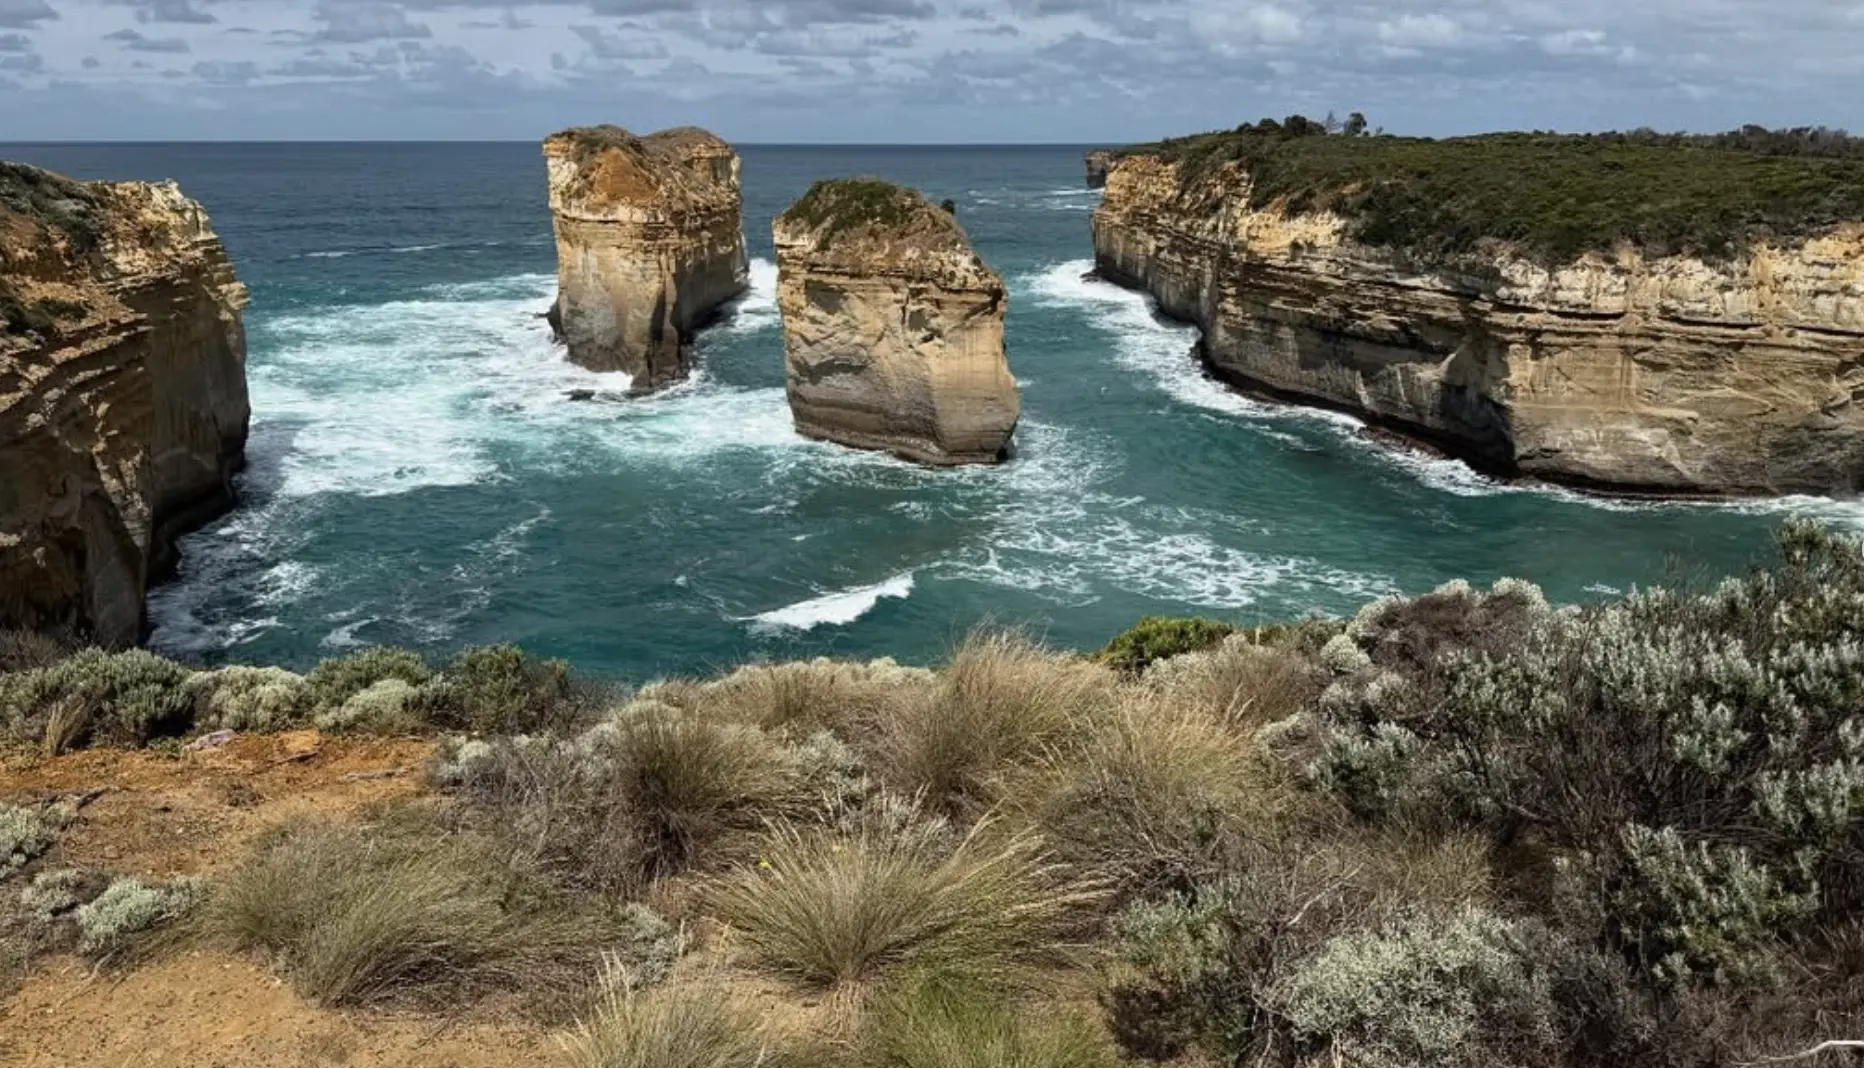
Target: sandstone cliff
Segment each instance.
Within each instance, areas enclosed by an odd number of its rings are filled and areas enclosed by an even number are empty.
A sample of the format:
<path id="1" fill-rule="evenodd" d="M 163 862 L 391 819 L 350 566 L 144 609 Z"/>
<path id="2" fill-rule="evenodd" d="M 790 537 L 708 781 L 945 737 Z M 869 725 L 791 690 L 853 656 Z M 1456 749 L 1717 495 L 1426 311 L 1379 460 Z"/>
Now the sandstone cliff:
<path id="1" fill-rule="evenodd" d="M 173 184 L 76 182 L 31 168 L 0 164 L 0 626 L 72 628 L 107 644 L 128 645 L 142 636 L 145 587 L 173 563 L 175 537 L 231 505 L 233 475 L 242 463 L 249 416 L 241 310 L 247 298 L 202 210 Z"/>
<path id="2" fill-rule="evenodd" d="M 916 192 L 872 179 L 821 182 L 775 221 L 775 239 L 779 268 L 778 300 L 787 351 L 787 391 L 797 429 L 805 435 L 939 465 L 995 462 L 1005 455 L 1020 412 L 1019 397 L 1005 357 L 1003 327 L 1007 296 L 1002 280 L 976 255 L 957 219 Z"/>
<path id="3" fill-rule="evenodd" d="M 543 142 L 558 255 L 559 295 L 550 317 L 573 362 L 594 370 L 630 372 L 637 387 L 656 388 L 681 379 L 689 372 L 692 335 L 747 286 L 748 270 L 741 220 L 740 161 L 727 143 L 706 131 L 682 127 L 639 138 L 614 125 L 563 130 Z"/>
<path id="4" fill-rule="evenodd" d="M 1085 157 L 1086 181 L 1089 188 L 1103 188 L 1114 160 L 1114 153 L 1106 150 L 1096 150 L 1087 152 Z"/>
<path id="5" fill-rule="evenodd" d="M 1203 327 L 1202 357 L 1217 374 L 1247 388 L 1343 410 L 1442 447 L 1484 469 L 1606 489 L 1673 494 L 1852 493 L 1864 480 L 1864 224 L 1835 224 L 1809 237 L 1748 243 L 1716 262 L 1682 254 L 1648 255 L 1627 244 L 1550 263 L 1492 241 L 1450 266 L 1418 264 L 1398 249 L 1361 242 L 1347 219 L 1321 206 L 1294 212 L 1282 198 L 1252 205 L 1252 175 L 1235 161 L 1181 174 L 1184 162 L 1143 150 L 1116 160 L 1093 224 L 1097 267 L 1104 277 L 1149 290 L 1165 312 Z"/>

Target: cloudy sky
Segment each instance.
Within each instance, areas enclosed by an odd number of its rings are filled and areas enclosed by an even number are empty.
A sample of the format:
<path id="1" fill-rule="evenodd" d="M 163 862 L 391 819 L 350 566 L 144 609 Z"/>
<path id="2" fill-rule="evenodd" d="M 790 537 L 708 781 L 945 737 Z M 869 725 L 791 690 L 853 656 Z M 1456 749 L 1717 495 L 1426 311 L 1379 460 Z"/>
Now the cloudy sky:
<path id="1" fill-rule="evenodd" d="M 1723 128 L 1741 124 L 1864 126 L 1864 0 L 577 0 L 407 0 L 0 0 L 0 141 L 46 139 L 392 138 L 529 139 L 572 122 L 617 121 L 641 130 L 691 121 L 741 141 L 1114 142 L 1222 126 L 1265 115 L 1360 110 L 1396 133 L 1448 133 L 1500 128 Z"/>

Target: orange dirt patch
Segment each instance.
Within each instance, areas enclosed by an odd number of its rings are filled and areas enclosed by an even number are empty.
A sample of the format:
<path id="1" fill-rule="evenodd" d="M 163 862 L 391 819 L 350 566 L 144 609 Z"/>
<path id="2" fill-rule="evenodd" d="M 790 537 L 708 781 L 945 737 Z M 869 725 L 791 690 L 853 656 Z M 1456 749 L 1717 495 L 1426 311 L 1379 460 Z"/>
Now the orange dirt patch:
<path id="1" fill-rule="evenodd" d="M 33 976 L 11 1002 L 0 1008 L 0 1063 L 14 1068 L 78 1068 L 82 1066 L 152 1068 L 302 1068 L 332 1066 L 363 1068 L 506 1068 L 552 1062 L 558 1046 L 544 1031 L 518 1024 L 326 1010 L 300 999 L 287 985 L 251 962 L 219 953 L 197 952 L 160 960 L 120 976 L 93 977 L 86 968 L 68 959 Z"/>
<path id="2" fill-rule="evenodd" d="M 61 836 L 47 865 L 158 875 L 207 872 L 237 861 L 248 838 L 291 816 L 315 813 L 343 818 L 378 803 L 419 792 L 420 772 L 434 745 L 424 740 L 327 738 L 310 731 L 238 736 L 220 749 L 184 753 L 178 758 L 144 750 L 86 750 L 50 759 L 16 756 L 0 760 L 0 800 L 26 801 L 95 795 Z"/>

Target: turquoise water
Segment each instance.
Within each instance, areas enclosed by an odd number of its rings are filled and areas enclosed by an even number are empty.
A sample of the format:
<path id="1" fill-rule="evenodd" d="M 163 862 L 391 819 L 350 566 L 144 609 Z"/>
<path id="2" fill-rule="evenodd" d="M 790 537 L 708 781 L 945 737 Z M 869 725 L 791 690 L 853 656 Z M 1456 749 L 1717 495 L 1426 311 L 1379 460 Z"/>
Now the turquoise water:
<path id="1" fill-rule="evenodd" d="M 440 652 L 471 642 L 510 641 L 621 677 L 708 670 L 748 657 L 823 653 L 933 659 L 980 618 L 1027 624 L 1060 645 L 1093 647 L 1144 614 L 1197 612 L 1250 622 L 1349 609 L 1379 593 L 1425 590 L 1449 578 L 1530 577 L 1560 601 L 1600 596 L 1680 570 L 1695 577 L 1731 572 L 1760 558 L 1781 513 L 1798 507 L 1850 520 L 1849 506 L 1803 500 L 1726 506 L 1616 503 L 1492 484 L 1457 464 L 1396 453 L 1362 439 L 1351 419 L 1247 401 L 1201 376 L 1189 353 L 1192 332 L 1154 319 L 1143 298 L 1082 277 L 1090 265 L 1089 214 L 1098 196 L 1084 188 L 1077 148 L 746 148 L 742 151 L 754 287 L 731 321 L 703 337 L 694 381 L 651 399 L 567 402 L 572 387 L 617 393 L 627 381 L 569 367 L 538 317 L 552 295 L 553 249 L 535 145 L 9 146 L 1 155 L 92 177 L 174 177 L 208 208 L 254 296 L 248 316 L 254 421 L 242 508 L 185 541 L 181 576 L 153 596 L 154 647 L 185 658 L 303 664 L 362 643 L 400 643 Z M 1002 468 L 935 471 L 797 438 L 784 399 L 768 222 L 816 177 L 874 173 L 956 200 L 961 221 L 1012 290 L 1007 343 L 1025 403 L 1017 459 Z"/>

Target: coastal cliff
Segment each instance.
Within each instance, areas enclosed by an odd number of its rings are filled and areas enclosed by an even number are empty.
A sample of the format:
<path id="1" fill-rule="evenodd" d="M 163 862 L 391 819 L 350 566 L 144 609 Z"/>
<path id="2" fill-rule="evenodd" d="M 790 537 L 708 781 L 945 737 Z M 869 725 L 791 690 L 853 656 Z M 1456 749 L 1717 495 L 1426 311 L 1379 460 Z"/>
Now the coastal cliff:
<path id="1" fill-rule="evenodd" d="M 692 336 L 748 285 L 748 268 L 741 222 L 740 160 L 726 141 L 698 128 L 676 128 L 639 138 L 614 125 L 569 129 L 550 136 L 543 145 L 558 258 L 559 295 L 549 318 L 574 363 L 597 371 L 628 371 L 638 387 L 657 388 L 681 379 L 689 373 Z"/>
<path id="2" fill-rule="evenodd" d="M 1105 185 L 1107 176 L 1114 162 L 1114 153 L 1106 150 L 1097 150 L 1086 153 L 1085 159 L 1086 181 L 1088 188 L 1101 188 Z"/>
<path id="3" fill-rule="evenodd" d="M 953 214 L 913 191 L 866 178 L 820 182 L 774 222 L 779 271 L 778 297 L 787 354 L 786 389 L 797 429 L 805 435 L 860 448 L 883 450 L 918 462 L 940 465 L 996 462 L 1006 455 L 1021 403 L 1005 357 L 1003 323 L 1008 298 L 1002 279 L 979 258 Z"/>
<path id="4" fill-rule="evenodd" d="M 175 563 L 175 538 L 231 506 L 249 420 L 241 310 L 248 299 L 202 209 L 172 184 L 78 182 L 28 167 L 0 163 L 0 626 L 70 629 L 109 645 L 131 645 L 142 636 L 145 588 Z"/>
<path id="5" fill-rule="evenodd" d="M 1202 327 L 1201 357 L 1214 373 L 1242 387 L 1349 412 L 1444 449 L 1485 470 L 1612 490 L 1666 494 L 1853 493 L 1864 482 L 1864 224 L 1839 218 L 1800 233 L 1736 234 L 1712 254 L 1680 243 L 1593 240 L 1584 195 L 1567 204 L 1577 223 L 1515 211 L 1508 224 L 1531 239 L 1546 225 L 1549 242 L 1476 238 L 1453 246 L 1442 230 L 1480 231 L 1466 224 L 1392 236 L 1416 218 L 1450 219 L 1452 208 L 1419 209 L 1376 179 L 1343 183 L 1337 192 L 1297 188 L 1294 168 L 1264 148 L 1241 160 L 1165 147 L 1135 149 L 1116 158 L 1092 224 L 1097 268 L 1104 277 L 1152 293 L 1164 312 Z M 1744 191 L 1800 162 L 1758 158 L 1729 163 L 1755 172 Z M 1262 173 L 1273 173 L 1280 187 L 1262 189 Z M 1642 219 L 1651 230 L 1681 224 Z M 1335 135 L 1325 151 L 1344 154 Z M 1693 242 L 1711 248 L 1723 234 Z"/>

